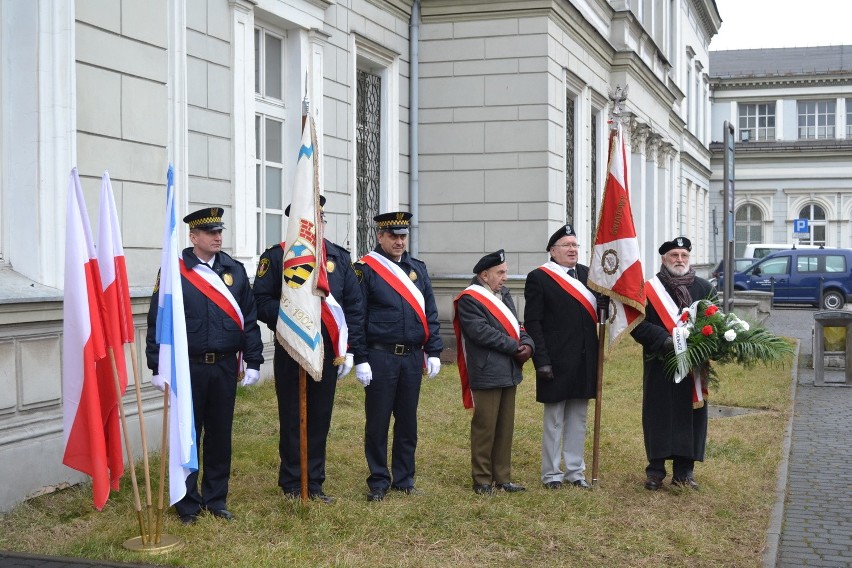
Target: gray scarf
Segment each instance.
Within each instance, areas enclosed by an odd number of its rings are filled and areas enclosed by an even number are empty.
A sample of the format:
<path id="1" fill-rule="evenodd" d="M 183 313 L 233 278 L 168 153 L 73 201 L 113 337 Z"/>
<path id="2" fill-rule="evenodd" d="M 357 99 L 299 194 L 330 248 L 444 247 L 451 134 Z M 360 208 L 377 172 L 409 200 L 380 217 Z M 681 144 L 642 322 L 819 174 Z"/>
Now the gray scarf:
<path id="1" fill-rule="evenodd" d="M 688 307 L 693 301 L 688 288 L 693 284 L 695 277 L 695 271 L 691 266 L 687 273 L 682 276 L 678 276 L 671 274 L 664 264 L 661 268 L 657 275 L 667 290 L 674 298 L 679 309 Z"/>

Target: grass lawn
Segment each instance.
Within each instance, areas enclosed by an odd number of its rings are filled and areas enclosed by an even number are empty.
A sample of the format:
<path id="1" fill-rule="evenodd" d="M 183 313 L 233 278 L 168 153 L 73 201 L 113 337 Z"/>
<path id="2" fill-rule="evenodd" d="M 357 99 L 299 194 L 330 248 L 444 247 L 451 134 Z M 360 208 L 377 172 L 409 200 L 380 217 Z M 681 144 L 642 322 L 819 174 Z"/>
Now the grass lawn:
<path id="1" fill-rule="evenodd" d="M 380 504 L 365 501 L 367 469 L 363 453 L 363 390 L 351 375 L 339 384 L 328 450 L 326 493 L 335 497 L 333 505 L 311 502 L 307 507 L 283 497 L 277 486 L 277 406 L 271 380 L 256 388 L 240 389 L 235 420 L 233 472 L 228 506 L 237 518 L 231 524 L 206 516 L 191 528 L 181 525 L 173 512 L 167 514 L 165 532 L 184 541 L 178 549 L 155 557 L 126 551 L 121 543 L 137 534 L 129 476 L 122 478 L 122 492 L 113 495 L 102 513 L 92 509 L 90 486 L 79 486 L 28 501 L 0 519 L 0 549 L 128 562 L 148 562 L 195 567 L 252 566 L 631 566 L 760 566 L 774 493 L 783 435 L 790 410 L 790 367 L 720 368 L 721 385 L 709 395 L 712 404 L 760 408 L 764 412 L 710 421 L 706 461 L 695 466 L 701 491 L 667 489 L 652 493 L 643 488 L 645 460 L 641 426 L 641 349 L 628 338 L 607 356 L 603 394 L 600 481 L 594 492 L 565 487 L 557 492 L 543 489 L 539 480 L 542 406 L 536 402 L 532 364 L 525 365 L 526 378 L 518 389 L 513 454 L 513 481 L 527 485 L 526 493 L 478 496 L 471 489 L 469 447 L 469 417 L 461 404 L 457 368 L 446 364 L 436 380 L 424 379 L 420 402 L 417 484 L 424 494 L 416 497 L 392 493 Z M 593 400 L 590 404 L 587 446 L 587 476 L 591 482 Z M 158 471 L 158 459 L 153 458 L 152 471 Z"/>

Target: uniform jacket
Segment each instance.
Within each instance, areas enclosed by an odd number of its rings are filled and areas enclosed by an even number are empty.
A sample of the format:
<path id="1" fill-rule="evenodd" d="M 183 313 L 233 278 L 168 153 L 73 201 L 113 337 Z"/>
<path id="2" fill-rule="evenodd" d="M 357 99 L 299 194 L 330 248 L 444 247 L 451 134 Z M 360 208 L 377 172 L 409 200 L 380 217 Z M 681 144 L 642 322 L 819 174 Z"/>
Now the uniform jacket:
<path id="1" fill-rule="evenodd" d="M 552 380 L 536 379 L 536 400 L 541 403 L 555 403 L 570 399 L 590 399 L 596 396 L 598 346 L 597 325 L 583 306 L 572 296 L 563 290 L 550 276 L 538 268 L 528 274 L 525 285 L 525 301 L 524 324 L 536 345 L 536 351 L 532 359 L 536 368 L 546 365 L 552 365 L 554 376 Z M 577 279 L 585 285 L 587 281 L 589 268 L 579 263 L 576 267 Z"/>
<path id="2" fill-rule="evenodd" d="M 363 324 L 364 314 L 364 304 L 358 282 L 352 267 L 350 255 L 345 249 L 324 238 L 326 250 L 326 267 L 331 294 L 343 309 L 348 329 L 349 352 L 365 351 Z M 277 324 L 281 293 L 284 249 L 279 245 L 274 245 L 266 250 L 260 258 L 253 288 L 257 304 L 258 319 L 274 332 Z M 334 348 L 325 325 L 322 325 L 322 333 L 326 358 L 333 356 Z"/>
<path id="3" fill-rule="evenodd" d="M 244 266 L 226 253 L 219 251 L 213 269 L 221 278 L 229 273 L 234 281 L 228 287 L 240 307 L 244 322 L 244 330 L 240 329 L 238 324 L 197 288 L 182 277 L 182 286 L 189 355 L 196 356 L 206 353 L 234 353 L 241 350 L 247 367 L 258 370 L 263 362 L 263 346 L 257 321 L 257 314 L 255 301 Z M 158 373 L 159 346 L 156 342 L 156 327 L 158 296 L 156 292 L 152 296 L 148 316 L 148 327 L 146 341 L 147 364 L 154 374 Z M 182 257 L 186 267 L 191 270 L 200 262 L 189 247 L 182 251 Z"/>
<path id="4" fill-rule="evenodd" d="M 438 357 L 443 349 L 438 317 L 438 311 L 426 265 L 405 252 L 397 264 L 424 296 L 426 314 L 429 332 L 428 341 L 424 336 L 423 326 L 411 305 L 367 264 L 360 260 L 355 263 L 355 269 L 366 305 L 365 334 L 367 343 L 404 344 L 422 346 L 428 357 Z M 361 352 L 355 352 L 355 364 L 368 361 L 366 349 Z M 387 257 L 378 244 L 374 251 Z"/>
<path id="5" fill-rule="evenodd" d="M 521 328 L 520 335 L 520 343 L 508 334 L 503 326 L 482 303 L 468 295 L 464 295 L 457 302 L 457 315 L 462 332 L 470 386 L 471 390 L 511 387 L 519 384 L 522 380 L 522 367 L 512 358 L 520 345 L 528 345 L 535 351 L 535 345 L 529 334 Z M 511 294 L 505 286 L 500 289 L 500 298 L 503 302 L 517 318 L 517 312 Z M 478 278 L 474 277 L 470 284 L 481 284 Z"/>
<path id="6" fill-rule="evenodd" d="M 635 340 L 643 346 L 644 368 L 642 417 L 646 451 L 648 459 L 662 459 L 674 456 L 681 456 L 702 461 L 704 456 L 707 427 L 707 406 L 697 409 L 692 408 L 693 382 L 687 378 L 676 384 L 671 373 L 665 373 L 663 358 L 664 343 L 671 331 L 664 328 L 660 317 L 649 302 L 646 306 L 646 318 L 631 333 Z M 689 290 L 693 301 L 707 298 L 712 292 L 711 283 L 697 276 Z M 675 297 L 671 290 L 667 290 L 671 296 Z"/>

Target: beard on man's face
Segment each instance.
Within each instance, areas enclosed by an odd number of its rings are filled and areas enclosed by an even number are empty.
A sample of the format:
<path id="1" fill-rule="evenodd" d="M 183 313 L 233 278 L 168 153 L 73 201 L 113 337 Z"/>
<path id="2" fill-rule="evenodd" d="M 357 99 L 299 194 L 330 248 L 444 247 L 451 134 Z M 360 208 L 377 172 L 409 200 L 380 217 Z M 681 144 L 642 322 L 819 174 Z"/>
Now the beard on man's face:
<path id="1" fill-rule="evenodd" d="M 665 263 L 664 261 L 664 266 L 672 275 L 677 276 L 682 276 L 689 272 L 689 265 L 676 265 L 673 263 Z"/>

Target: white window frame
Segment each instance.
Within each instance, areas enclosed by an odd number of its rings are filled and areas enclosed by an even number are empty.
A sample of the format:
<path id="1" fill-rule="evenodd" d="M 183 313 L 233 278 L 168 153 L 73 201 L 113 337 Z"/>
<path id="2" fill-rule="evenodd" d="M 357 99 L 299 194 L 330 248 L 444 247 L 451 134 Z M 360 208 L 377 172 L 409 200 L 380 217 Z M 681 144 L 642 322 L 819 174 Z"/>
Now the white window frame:
<path id="1" fill-rule="evenodd" d="M 775 101 L 769 102 L 739 103 L 737 120 L 738 132 L 737 142 L 745 141 L 742 136 L 743 131 L 749 131 L 748 141 L 772 141 L 776 140 L 776 132 L 777 128 L 776 111 L 777 109 Z M 772 126 L 767 125 L 771 120 Z M 746 124 L 742 125 L 745 119 Z"/>
<path id="2" fill-rule="evenodd" d="M 835 138 L 836 121 L 836 100 L 807 100 L 805 101 L 797 101 L 797 131 L 799 140 L 827 139 L 831 139 Z M 813 124 L 809 124 L 801 125 L 804 117 L 808 123 L 813 122 Z M 801 135 L 804 128 L 805 130 L 805 136 Z M 824 121 L 824 125 L 819 123 Z"/>

